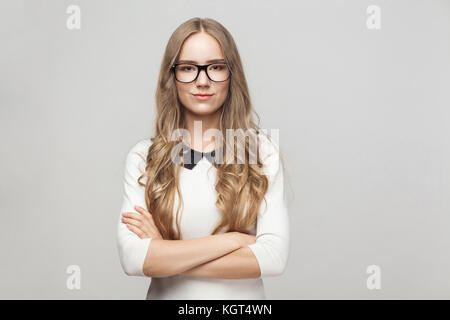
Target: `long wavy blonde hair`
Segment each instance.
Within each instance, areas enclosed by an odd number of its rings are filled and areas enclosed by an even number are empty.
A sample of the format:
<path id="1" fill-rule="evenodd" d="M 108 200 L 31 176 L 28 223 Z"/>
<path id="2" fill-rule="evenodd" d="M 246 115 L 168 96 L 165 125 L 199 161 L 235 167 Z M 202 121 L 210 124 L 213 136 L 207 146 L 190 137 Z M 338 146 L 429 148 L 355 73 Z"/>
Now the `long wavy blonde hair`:
<path id="1" fill-rule="evenodd" d="M 160 70 L 155 98 L 156 102 L 156 114 L 153 138 L 147 155 L 145 172 L 138 179 L 139 184 L 145 187 L 145 198 L 147 209 L 152 215 L 156 226 L 164 239 L 173 240 L 181 239 L 179 220 L 182 197 L 179 187 L 179 176 L 183 163 L 175 164 L 171 157 L 172 150 L 180 141 L 172 140 L 174 130 L 185 128 L 185 121 L 182 113 L 183 107 L 178 100 L 175 81 L 171 66 L 176 62 L 185 39 L 194 34 L 204 32 L 215 38 L 221 46 L 231 72 L 229 91 L 221 110 L 220 125 L 219 131 L 224 133 L 224 129 L 242 130 L 246 132 L 261 133 L 259 126 L 255 123 L 252 116 L 256 115 L 259 124 L 259 117 L 252 107 L 248 88 L 239 54 L 234 39 L 224 26 L 212 19 L 192 18 L 179 26 L 170 37 L 166 47 Z M 215 205 L 221 211 L 222 218 L 211 234 L 215 234 L 224 229 L 224 232 L 236 231 L 246 233 L 251 225 L 255 223 L 260 206 L 268 189 L 268 177 L 261 171 L 262 165 L 258 151 L 256 155 L 257 163 L 253 164 L 248 161 L 237 162 L 236 143 L 227 140 L 227 136 L 223 133 L 223 154 L 227 156 L 226 148 L 233 148 L 233 161 L 226 160 L 213 164 L 217 170 L 215 189 L 218 195 Z M 173 225 L 173 218 L 176 191 L 180 200 L 176 213 L 176 231 Z M 245 157 L 250 160 L 249 140 L 237 141 L 245 146 Z M 249 135 L 248 139 L 257 139 L 257 135 Z M 148 178 L 145 184 L 141 181 L 144 177 Z"/>

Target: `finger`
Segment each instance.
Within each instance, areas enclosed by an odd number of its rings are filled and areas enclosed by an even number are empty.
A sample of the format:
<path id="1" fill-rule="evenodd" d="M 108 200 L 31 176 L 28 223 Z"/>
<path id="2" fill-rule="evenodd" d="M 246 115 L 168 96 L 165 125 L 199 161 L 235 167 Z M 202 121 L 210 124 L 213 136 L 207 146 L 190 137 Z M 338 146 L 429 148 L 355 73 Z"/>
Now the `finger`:
<path id="1" fill-rule="evenodd" d="M 131 212 L 124 212 L 122 215 L 123 217 L 132 219 L 139 220 L 139 222 L 142 218 L 142 214 Z"/>
<path id="2" fill-rule="evenodd" d="M 136 226 L 136 227 L 140 227 L 142 226 L 142 222 L 138 220 L 134 219 L 126 218 L 122 218 L 122 222 L 126 224 L 130 224 Z"/>
<path id="3" fill-rule="evenodd" d="M 132 225 L 128 224 L 127 223 L 127 228 L 137 235 L 141 238 L 142 238 L 143 232 L 138 228 Z"/>
<path id="4" fill-rule="evenodd" d="M 134 207 L 136 211 L 137 211 L 145 216 L 151 216 L 151 215 L 146 209 L 139 206 L 136 206 Z"/>

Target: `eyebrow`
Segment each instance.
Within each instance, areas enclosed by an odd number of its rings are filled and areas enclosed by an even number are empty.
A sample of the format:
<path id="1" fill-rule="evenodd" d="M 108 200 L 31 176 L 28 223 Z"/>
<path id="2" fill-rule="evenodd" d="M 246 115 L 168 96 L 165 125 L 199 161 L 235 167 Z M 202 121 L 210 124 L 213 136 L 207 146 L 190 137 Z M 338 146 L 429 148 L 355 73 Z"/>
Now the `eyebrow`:
<path id="1" fill-rule="evenodd" d="M 208 63 L 221 62 L 226 62 L 225 59 L 213 59 L 206 61 L 207 65 Z M 199 62 L 192 60 L 179 60 L 178 63 L 192 63 L 196 64 Z"/>

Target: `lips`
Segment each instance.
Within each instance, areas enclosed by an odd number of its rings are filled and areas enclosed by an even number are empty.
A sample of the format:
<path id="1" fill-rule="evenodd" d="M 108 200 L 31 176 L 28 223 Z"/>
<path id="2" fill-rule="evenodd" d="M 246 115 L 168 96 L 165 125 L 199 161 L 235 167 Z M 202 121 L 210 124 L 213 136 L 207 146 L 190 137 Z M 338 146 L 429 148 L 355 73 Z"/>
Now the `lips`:
<path id="1" fill-rule="evenodd" d="M 212 94 L 193 94 L 193 96 L 197 99 L 195 100 L 201 101 L 205 101 L 209 100 L 212 96 Z"/>

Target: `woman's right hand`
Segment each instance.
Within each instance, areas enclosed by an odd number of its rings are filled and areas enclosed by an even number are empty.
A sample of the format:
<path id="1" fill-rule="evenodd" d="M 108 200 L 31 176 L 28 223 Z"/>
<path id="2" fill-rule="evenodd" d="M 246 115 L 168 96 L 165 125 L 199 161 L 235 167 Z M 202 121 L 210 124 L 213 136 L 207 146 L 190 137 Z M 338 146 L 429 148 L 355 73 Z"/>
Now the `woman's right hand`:
<path id="1" fill-rule="evenodd" d="M 145 209 L 139 206 L 135 206 L 135 210 L 139 213 L 129 212 L 124 212 L 122 215 L 122 222 L 126 224 L 127 228 L 138 236 L 142 239 L 150 238 L 155 239 L 163 239 L 161 234 L 156 226 L 152 215 Z"/>

